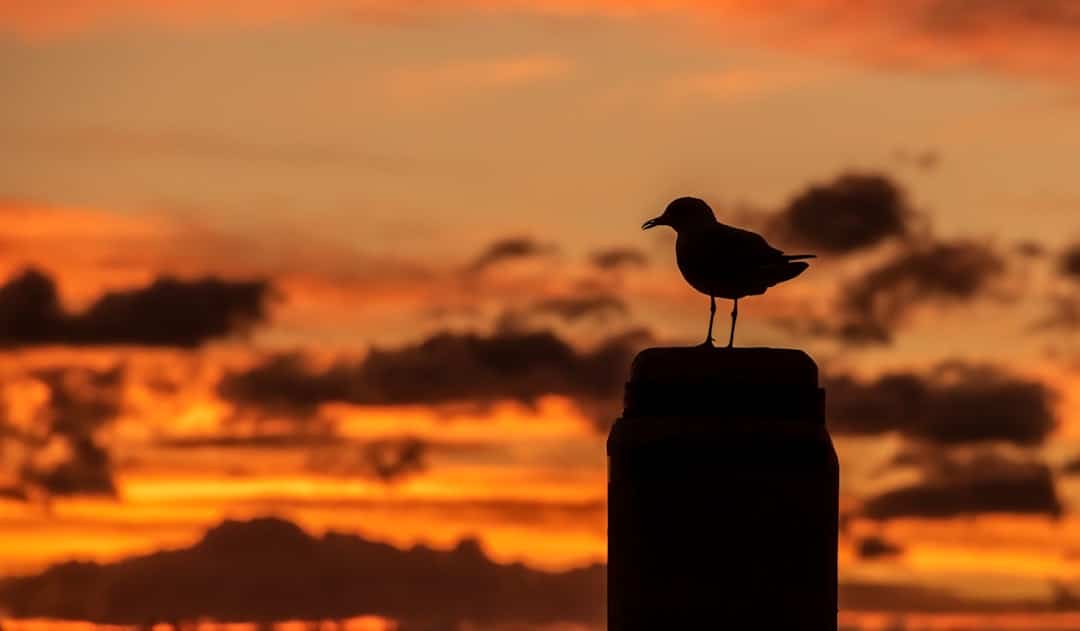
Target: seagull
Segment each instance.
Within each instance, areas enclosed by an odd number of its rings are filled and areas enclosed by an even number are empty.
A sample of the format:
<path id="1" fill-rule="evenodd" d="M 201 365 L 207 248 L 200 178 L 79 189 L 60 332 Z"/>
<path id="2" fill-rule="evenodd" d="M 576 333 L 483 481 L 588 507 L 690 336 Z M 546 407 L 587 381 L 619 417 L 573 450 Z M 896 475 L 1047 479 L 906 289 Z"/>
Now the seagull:
<path id="1" fill-rule="evenodd" d="M 663 214 L 647 221 L 642 226 L 643 231 L 658 226 L 670 226 L 677 232 L 676 262 L 685 280 L 696 290 L 710 297 L 710 318 L 706 340 L 701 346 L 713 346 L 712 330 L 715 317 L 717 297 L 732 299 L 731 327 L 727 348 L 732 348 L 738 311 L 738 299 L 746 296 L 764 294 L 769 287 L 796 277 L 810 266 L 803 259 L 817 258 L 812 254 L 788 255 L 773 247 L 759 234 L 727 225 L 717 221 L 711 208 L 701 198 L 683 197 L 674 200 L 666 208 Z"/>

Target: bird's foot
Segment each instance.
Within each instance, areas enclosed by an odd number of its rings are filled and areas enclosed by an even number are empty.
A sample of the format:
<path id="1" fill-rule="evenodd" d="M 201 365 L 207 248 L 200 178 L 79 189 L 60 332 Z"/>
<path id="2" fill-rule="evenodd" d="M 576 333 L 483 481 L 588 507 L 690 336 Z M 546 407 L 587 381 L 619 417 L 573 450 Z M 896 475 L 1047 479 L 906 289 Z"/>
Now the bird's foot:
<path id="1" fill-rule="evenodd" d="M 699 345 L 701 347 L 712 348 L 716 347 L 714 343 L 715 339 L 711 337 L 709 337 L 703 342 Z"/>

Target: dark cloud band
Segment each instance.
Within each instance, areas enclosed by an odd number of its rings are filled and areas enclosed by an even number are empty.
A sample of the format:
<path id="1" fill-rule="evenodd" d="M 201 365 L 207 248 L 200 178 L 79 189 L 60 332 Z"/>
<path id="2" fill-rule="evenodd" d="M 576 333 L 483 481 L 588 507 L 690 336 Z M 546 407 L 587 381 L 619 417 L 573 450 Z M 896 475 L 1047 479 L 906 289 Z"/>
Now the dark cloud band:
<path id="1" fill-rule="evenodd" d="M 340 360 L 321 370 L 312 369 L 300 354 L 274 355 L 248 370 L 227 374 L 219 385 L 219 394 L 230 401 L 267 411 L 288 414 L 312 414 L 321 403 L 342 402 L 363 405 L 402 405 L 513 400 L 532 405 L 543 395 L 564 395 L 579 401 L 585 408 L 597 402 L 616 401 L 621 397 L 626 367 L 633 356 L 651 337 L 644 331 L 631 331 L 608 339 L 589 351 L 580 351 L 551 331 L 500 331 L 490 335 L 445 332 L 437 333 L 419 343 L 390 350 L 374 349 L 361 360 Z"/>
<path id="2" fill-rule="evenodd" d="M 871 381 L 861 381 L 849 375 L 835 375 L 827 379 L 827 410 L 831 431 L 843 434 L 871 435 L 894 432 L 908 438 L 944 445 L 958 445 L 997 441 L 1026 446 L 1040 445 L 1057 425 L 1053 405 L 1055 392 L 1040 382 L 1009 374 L 995 367 L 954 362 L 943 364 L 929 373 L 892 372 Z"/>
<path id="3" fill-rule="evenodd" d="M 991 452 L 978 454 L 968 460 L 959 460 L 945 456 L 925 469 L 923 479 L 918 482 L 889 490 L 869 499 L 863 506 L 863 514 L 872 519 L 883 520 L 907 517 L 935 519 L 991 513 L 1025 514 L 1057 518 L 1063 514 L 1063 507 L 1057 495 L 1052 474 L 1048 466 L 1036 460 L 1013 460 Z"/>
<path id="4" fill-rule="evenodd" d="M 193 281 L 161 278 L 145 288 L 107 292 L 81 313 L 69 314 L 62 309 L 53 279 L 32 268 L 13 278 L 0 288 L 0 347 L 57 344 L 84 345 L 129 345 L 195 347 L 207 341 L 245 331 L 266 318 L 271 288 L 265 281 L 236 282 L 212 278 Z"/>

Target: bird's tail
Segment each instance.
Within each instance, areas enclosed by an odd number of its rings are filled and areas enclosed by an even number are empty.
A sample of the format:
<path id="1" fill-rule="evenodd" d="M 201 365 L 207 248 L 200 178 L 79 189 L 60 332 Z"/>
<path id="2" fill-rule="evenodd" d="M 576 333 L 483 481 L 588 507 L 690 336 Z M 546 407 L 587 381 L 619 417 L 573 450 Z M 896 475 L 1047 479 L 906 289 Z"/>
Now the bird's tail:
<path id="1" fill-rule="evenodd" d="M 771 272 L 769 279 L 770 286 L 789 280 L 799 275 L 809 267 L 809 264 L 804 262 L 789 262 L 771 268 Z"/>
<path id="2" fill-rule="evenodd" d="M 817 257 L 813 254 L 797 254 L 795 255 L 784 255 L 784 259 L 787 261 L 794 261 L 806 259 L 812 259 Z"/>

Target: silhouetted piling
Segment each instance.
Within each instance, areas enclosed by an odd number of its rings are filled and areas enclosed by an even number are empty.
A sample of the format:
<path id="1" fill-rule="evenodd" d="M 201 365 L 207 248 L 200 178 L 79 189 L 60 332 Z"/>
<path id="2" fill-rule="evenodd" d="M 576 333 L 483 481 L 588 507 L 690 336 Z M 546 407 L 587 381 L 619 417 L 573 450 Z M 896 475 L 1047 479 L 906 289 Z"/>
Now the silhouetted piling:
<path id="1" fill-rule="evenodd" d="M 824 392 L 818 385 L 817 365 L 802 351 L 764 348 L 649 348 L 635 358 L 626 391 L 624 412 L 609 435 L 608 631 L 675 629 L 785 629 L 836 631 L 837 594 L 838 461 L 824 423 Z"/>

